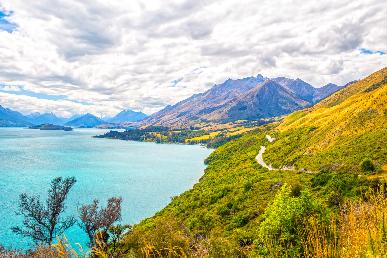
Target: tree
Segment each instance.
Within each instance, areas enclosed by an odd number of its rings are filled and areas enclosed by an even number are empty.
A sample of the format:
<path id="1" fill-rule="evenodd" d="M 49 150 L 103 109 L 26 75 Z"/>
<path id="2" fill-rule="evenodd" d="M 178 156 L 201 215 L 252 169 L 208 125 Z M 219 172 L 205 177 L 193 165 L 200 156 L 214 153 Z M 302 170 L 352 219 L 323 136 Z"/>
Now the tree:
<path id="1" fill-rule="evenodd" d="M 12 231 L 15 233 L 23 236 L 32 238 L 33 241 L 38 244 L 46 244 L 50 245 L 52 243 L 53 239 L 62 234 L 69 228 L 75 224 L 75 218 L 71 216 L 64 218 L 60 218 L 65 209 L 64 203 L 71 188 L 77 180 L 73 177 L 66 178 L 58 177 L 52 180 L 50 186 L 46 203 L 41 202 L 39 196 L 30 196 L 26 193 L 22 193 L 19 198 L 19 210 L 16 215 L 24 215 L 23 226 L 12 227 Z"/>
<path id="2" fill-rule="evenodd" d="M 80 227 L 85 231 L 89 238 L 89 245 L 91 246 L 95 244 L 95 236 L 98 231 L 104 231 L 106 234 L 108 230 L 112 225 L 112 224 L 121 219 L 121 208 L 122 198 L 118 197 L 113 197 L 108 199 L 106 208 L 99 208 L 99 201 L 94 199 L 93 203 L 83 205 L 78 209 L 79 215 L 80 221 L 81 219 Z"/>

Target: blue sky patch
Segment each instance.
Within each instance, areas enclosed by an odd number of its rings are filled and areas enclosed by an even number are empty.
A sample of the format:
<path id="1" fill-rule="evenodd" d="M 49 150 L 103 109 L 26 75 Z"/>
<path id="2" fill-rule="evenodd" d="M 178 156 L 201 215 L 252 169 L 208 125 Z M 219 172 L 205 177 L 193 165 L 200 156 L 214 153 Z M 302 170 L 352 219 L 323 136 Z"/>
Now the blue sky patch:
<path id="1" fill-rule="evenodd" d="M 385 52 L 381 51 L 377 51 L 365 48 L 361 48 L 359 49 L 361 54 L 370 55 L 376 54 L 381 55 L 387 54 Z"/>
<path id="2" fill-rule="evenodd" d="M 67 96 L 65 95 L 53 95 L 42 93 L 40 93 L 24 89 L 23 86 L 15 85 L 11 85 L 4 83 L 0 83 L 0 92 L 16 95 L 33 97 L 38 99 L 47 100 L 66 100 L 84 105 L 93 105 L 93 103 L 83 101 L 69 100 Z M 16 88 L 14 89 L 3 89 L 7 86 L 16 86 Z"/>
<path id="3" fill-rule="evenodd" d="M 0 83 L 0 92 L 2 92 L 17 95 L 21 95 L 33 97 L 40 99 L 53 100 L 60 100 L 67 99 L 67 96 L 63 95 L 52 95 L 41 93 L 34 92 L 29 90 L 25 90 L 22 86 L 17 86 L 18 89 L 4 90 L 4 87 L 9 86 L 9 85 L 2 83 Z"/>
<path id="4" fill-rule="evenodd" d="M 17 26 L 16 24 L 8 21 L 7 17 L 11 16 L 12 14 L 12 12 L 6 12 L 2 10 L 0 10 L 0 30 L 2 30 L 6 31 L 10 33 L 16 30 Z"/>

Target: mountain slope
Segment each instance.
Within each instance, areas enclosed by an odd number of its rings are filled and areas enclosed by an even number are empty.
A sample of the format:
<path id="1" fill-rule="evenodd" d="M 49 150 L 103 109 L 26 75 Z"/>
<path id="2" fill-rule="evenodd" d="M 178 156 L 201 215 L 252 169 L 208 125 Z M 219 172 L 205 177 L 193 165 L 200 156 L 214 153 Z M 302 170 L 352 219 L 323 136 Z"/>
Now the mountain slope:
<path id="1" fill-rule="evenodd" d="M 352 166 L 356 166 L 366 157 L 377 160 L 379 167 L 387 162 L 387 152 L 385 142 L 387 142 L 387 67 L 361 80 L 354 83 L 325 99 L 311 108 L 293 113 L 286 118 L 277 129 L 276 133 L 279 140 L 268 147 L 268 161 L 276 165 L 294 165 L 316 170 L 323 166 L 345 167 L 348 169 Z M 296 145 L 285 144 L 290 141 L 297 141 Z"/>
<path id="2" fill-rule="evenodd" d="M 132 122 L 137 122 L 142 120 L 147 117 L 147 115 L 141 112 L 137 112 L 129 109 L 127 110 L 123 110 L 113 117 L 109 119 L 107 119 L 108 122 L 113 123 Z"/>
<path id="3" fill-rule="evenodd" d="M 88 114 L 83 115 L 65 123 L 66 126 L 83 127 L 94 127 L 103 124 L 107 123 L 93 115 L 88 113 Z"/>
<path id="4" fill-rule="evenodd" d="M 232 120 L 239 120 L 237 119 L 250 120 L 278 116 L 288 113 L 293 110 L 297 110 L 310 104 L 310 103 L 294 96 L 290 91 L 273 81 L 267 79 L 263 84 L 259 84 L 254 88 L 249 91 L 239 100 L 231 105 L 231 108 L 228 110 L 227 117 Z"/>
<path id="5" fill-rule="evenodd" d="M 135 226 L 131 234 L 127 235 L 124 241 L 126 247 L 138 254 L 149 246 L 160 252 L 169 246 L 177 246 L 187 254 L 192 254 L 204 247 L 200 245 L 208 246 L 209 257 L 256 257 L 269 255 L 258 255 L 257 244 L 261 239 L 260 227 L 268 207 L 283 184 L 291 187 L 293 200 L 305 190 L 312 196 L 306 199 L 318 201 L 322 210 L 335 210 L 344 199 L 358 198 L 369 188 L 378 186 L 377 181 L 369 181 L 367 173 L 360 164 L 367 157 L 379 169 L 387 164 L 387 67 L 341 90 L 314 106 L 289 115 L 281 122 L 266 126 L 217 148 L 206 160 L 208 165 L 203 176 L 192 189 L 173 199 L 169 205 L 154 216 Z M 267 147 L 263 157 L 264 161 L 276 168 L 284 166 L 295 166 L 294 170 L 268 170 L 259 165 L 255 159 L 262 145 Z M 265 135 L 274 136 L 275 142 L 269 141 Z M 302 257 L 307 255 L 293 254 L 289 256 Z M 279 229 L 288 226 L 279 224 Z M 284 208 L 284 203 L 278 203 Z M 286 213 L 284 218 L 291 214 Z"/>
<path id="6" fill-rule="evenodd" d="M 224 83 L 214 86 L 206 92 L 194 95 L 172 106 L 168 106 L 162 110 L 150 116 L 142 121 L 142 126 L 159 125 L 170 127 L 185 127 L 191 125 L 200 120 L 206 121 L 219 120 L 223 118 L 223 115 L 229 104 L 239 99 L 248 91 L 255 87 L 258 83 L 262 83 L 264 79 L 262 75 L 258 75 L 255 77 L 249 77 L 237 80 L 227 79 Z"/>
<path id="7" fill-rule="evenodd" d="M 293 111 L 314 103 L 322 98 L 339 89 L 339 87 L 328 86 L 321 89 L 316 89 L 309 84 L 299 79 L 295 80 L 282 77 L 272 79 L 264 78 L 261 74 L 256 77 L 248 77 L 243 79 L 233 80 L 230 79 L 221 84 L 215 86 L 203 93 L 194 95 L 172 106 L 168 106 L 164 109 L 150 116 L 142 121 L 142 126 L 159 125 L 175 128 L 182 128 L 191 126 L 201 122 L 225 122 L 246 119 L 256 119 L 287 114 Z M 263 89 L 260 88 L 264 85 Z"/>
<path id="8" fill-rule="evenodd" d="M 279 77 L 271 79 L 281 85 L 287 89 L 301 99 L 310 103 L 314 103 L 322 99 L 343 88 L 334 84 L 330 83 L 319 88 L 316 88 L 300 79 L 291 79 L 284 77 Z"/>
<path id="9" fill-rule="evenodd" d="M 5 108 L 0 105 L 0 127 L 22 127 L 31 125 L 31 123 L 27 120 L 29 119 L 20 113 L 12 110 L 8 108 Z"/>
<path id="10" fill-rule="evenodd" d="M 315 97 L 316 92 L 316 88 L 300 79 L 295 79 L 297 80 L 287 78 L 285 77 L 279 77 L 272 80 L 276 82 L 287 89 L 296 96 L 301 99 L 310 103 L 312 103 L 317 100 Z"/>

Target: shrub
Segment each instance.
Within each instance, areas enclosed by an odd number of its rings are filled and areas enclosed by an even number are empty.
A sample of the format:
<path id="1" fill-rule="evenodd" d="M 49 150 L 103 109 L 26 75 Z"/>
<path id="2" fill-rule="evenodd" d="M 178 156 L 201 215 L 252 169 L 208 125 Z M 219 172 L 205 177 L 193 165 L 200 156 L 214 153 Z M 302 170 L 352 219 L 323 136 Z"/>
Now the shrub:
<path id="1" fill-rule="evenodd" d="M 298 183 L 297 183 L 293 185 L 292 184 L 291 192 L 291 196 L 293 197 L 297 197 L 301 195 L 302 187 L 302 185 Z"/>
<path id="2" fill-rule="evenodd" d="M 343 201 L 343 197 L 341 193 L 339 192 L 332 192 L 329 196 L 327 201 L 329 206 L 330 207 L 339 206 L 341 205 Z"/>
<path id="3" fill-rule="evenodd" d="M 91 246 L 95 244 L 95 236 L 98 231 L 102 231 L 106 232 L 115 222 L 121 219 L 121 207 L 122 199 L 117 197 L 113 197 L 108 199 L 107 206 L 104 208 L 99 208 L 99 200 L 94 200 L 92 204 L 88 204 L 82 205 L 79 209 L 79 215 L 80 221 L 79 225 L 85 232 L 89 238 L 89 245 Z"/>
<path id="4" fill-rule="evenodd" d="M 323 186 L 325 186 L 332 177 L 332 174 L 328 172 L 324 171 L 319 172 L 317 175 L 313 177 L 311 181 L 312 181 L 312 187 Z"/>
<path id="5" fill-rule="evenodd" d="M 371 172 L 375 171 L 375 167 L 371 159 L 367 158 L 365 159 L 361 162 L 361 167 L 362 171 L 367 172 Z"/>
<path id="6" fill-rule="evenodd" d="M 258 252 L 263 255 L 276 256 L 279 254 L 284 254 L 292 256 L 301 253 L 301 248 L 300 244 L 303 236 L 304 224 L 304 218 L 322 213 L 319 205 L 313 201 L 313 199 L 308 192 L 303 191 L 299 197 L 292 197 L 292 192 L 290 187 L 285 184 L 275 198 L 273 202 L 266 210 L 264 214 L 264 220 L 261 224 L 259 230 L 260 238 L 255 241 L 258 248 Z"/>

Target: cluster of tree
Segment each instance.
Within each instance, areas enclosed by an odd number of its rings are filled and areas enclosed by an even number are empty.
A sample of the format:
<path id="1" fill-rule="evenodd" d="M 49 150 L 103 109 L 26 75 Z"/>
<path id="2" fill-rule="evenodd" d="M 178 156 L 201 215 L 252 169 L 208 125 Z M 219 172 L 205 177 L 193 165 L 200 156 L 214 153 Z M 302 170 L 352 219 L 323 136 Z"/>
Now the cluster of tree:
<path id="1" fill-rule="evenodd" d="M 145 141 L 161 143 L 185 143 L 185 140 L 191 138 L 202 136 L 208 134 L 208 132 L 201 130 L 191 130 L 187 129 L 181 130 L 170 130 L 166 128 L 162 127 L 150 127 L 152 128 L 127 130 L 123 132 L 113 131 L 109 131 L 103 135 L 95 136 L 98 138 L 105 138 L 126 140 L 139 141 Z"/>
<path id="2" fill-rule="evenodd" d="M 78 209 L 78 220 L 73 216 L 64 216 L 65 206 L 65 201 L 71 189 L 76 182 L 74 177 L 65 178 L 56 177 L 51 182 L 46 201 L 42 202 L 39 196 L 31 195 L 24 193 L 20 195 L 18 215 L 22 215 L 24 217 L 22 225 L 13 227 L 12 231 L 17 234 L 30 238 L 38 245 L 51 245 L 56 238 L 64 234 L 66 230 L 78 223 L 88 236 L 90 248 L 95 246 L 97 242 L 101 243 L 110 244 L 114 248 L 123 235 L 130 230 L 130 226 L 113 225 L 121 219 L 121 210 L 122 198 L 118 197 L 113 197 L 108 199 L 106 207 L 100 207 L 98 200 L 94 200 L 91 204 L 87 204 L 81 205 Z"/>
<path id="3" fill-rule="evenodd" d="M 191 139 L 197 137 L 208 135 L 212 131 L 186 129 L 180 130 L 169 130 L 163 127 L 140 129 L 127 130 L 123 132 L 113 131 L 108 132 L 103 135 L 96 136 L 94 137 L 101 138 L 118 139 L 122 140 L 141 141 L 161 143 L 186 143 L 186 139 Z M 209 148 L 216 148 L 232 140 L 240 137 L 242 135 L 237 135 L 227 136 L 227 133 L 221 133 L 214 137 L 197 140 L 190 140 L 188 144 L 201 144 L 205 145 Z"/>

